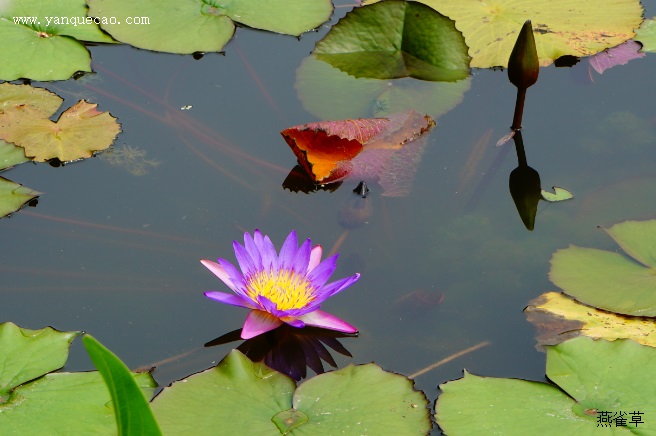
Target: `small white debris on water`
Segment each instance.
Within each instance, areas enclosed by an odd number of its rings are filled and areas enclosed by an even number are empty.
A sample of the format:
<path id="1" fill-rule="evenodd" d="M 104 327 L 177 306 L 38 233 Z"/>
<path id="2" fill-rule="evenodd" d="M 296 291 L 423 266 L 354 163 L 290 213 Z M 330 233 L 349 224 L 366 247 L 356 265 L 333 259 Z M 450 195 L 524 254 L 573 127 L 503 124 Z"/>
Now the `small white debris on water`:
<path id="1" fill-rule="evenodd" d="M 190 105 L 185 105 L 187 106 L 183 106 L 179 109 L 182 110 L 189 110 L 194 106 Z"/>

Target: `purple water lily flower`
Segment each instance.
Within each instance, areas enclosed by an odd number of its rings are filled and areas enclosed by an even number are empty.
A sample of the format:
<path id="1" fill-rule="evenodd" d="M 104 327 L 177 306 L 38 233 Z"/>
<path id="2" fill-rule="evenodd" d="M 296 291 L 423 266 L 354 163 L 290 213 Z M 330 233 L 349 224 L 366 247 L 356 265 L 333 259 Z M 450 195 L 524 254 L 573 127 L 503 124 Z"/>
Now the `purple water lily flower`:
<path id="1" fill-rule="evenodd" d="M 244 236 L 244 247 L 235 240 L 233 246 L 241 271 L 228 261 L 220 258 L 217 263 L 209 260 L 200 261 L 233 291 L 235 295 L 214 291 L 205 292 L 205 296 L 223 303 L 252 309 L 245 321 L 241 335 L 242 339 L 248 339 L 276 328 L 284 323 L 299 328 L 309 325 L 349 333 L 356 333 L 357 329 L 339 318 L 320 310 L 320 306 L 326 299 L 348 287 L 359 279 L 359 274 L 338 280 L 331 283 L 326 283 L 336 268 L 337 253 L 321 262 L 322 248 L 319 244 L 311 249 L 311 240 L 307 239 L 299 248 L 295 231 L 289 233 L 278 255 L 268 236 L 263 236 L 259 230 L 255 230 L 253 237 L 247 232 Z"/>

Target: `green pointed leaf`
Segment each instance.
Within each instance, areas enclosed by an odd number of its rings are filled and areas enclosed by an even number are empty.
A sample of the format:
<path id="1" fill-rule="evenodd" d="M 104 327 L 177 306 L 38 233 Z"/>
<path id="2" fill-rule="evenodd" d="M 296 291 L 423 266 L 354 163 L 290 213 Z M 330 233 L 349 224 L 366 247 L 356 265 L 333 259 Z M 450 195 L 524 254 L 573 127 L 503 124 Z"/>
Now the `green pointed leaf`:
<path id="1" fill-rule="evenodd" d="M 102 376 L 109 390 L 113 403 L 119 435 L 162 435 L 148 402 L 127 366 L 116 356 L 90 335 L 85 335 L 82 341 L 94 364 Z"/>
<path id="2" fill-rule="evenodd" d="M 161 392 L 152 402 L 152 407 L 164 434 L 215 434 L 218 429 L 229 427 L 235 434 L 276 434 L 287 431 L 291 434 L 333 434 L 339 432 L 381 434 L 425 434 L 431 428 L 426 399 L 422 393 L 413 390 L 411 381 L 402 376 L 385 372 L 376 365 L 351 366 L 308 380 L 297 389 L 293 380 L 259 363 L 254 363 L 238 351 L 234 349 L 218 366 L 175 383 Z"/>
<path id="3" fill-rule="evenodd" d="M 293 405 L 295 409 L 304 412 L 309 418 L 308 422 L 293 432 L 299 435 L 334 434 L 342 432 L 354 434 L 427 434 L 431 428 L 430 416 L 427 407 L 428 403 L 423 393 L 414 390 L 412 381 L 403 376 L 383 371 L 380 367 L 374 364 L 351 365 L 335 371 L 319 375 L 301 384 L 294 394 Z"/>
<path id="4" fill-rule="evenodd" d="M 332 12 L 332 3 L 328 0 L 318 0 L 310 2 L 306 0 L 229 0 L 225 1 L 207 0 L 144 0 L 136 2 L 132 0 L 89 0 L 89 15 L 101 18 L 101 27 L 116 39 L 140 48 L 158 51 L 187 54 L 197 52 L 217 52 L 222 50 L 234 33 L 235 29 L 234 21 L 253 27 L 286 34 L 297 35 L 318 26 L 329 18 Z M 148 24 L 128 25 L 128 20 L 140 17 L 148 20 Z M 116 17 L 114 23 L 108 18 Z"/>
<path id="5" fill-rule="evenodd" d="M 656 398 L 652 395 L 656 382 L 643 376 L 656 370 L 656 349 L 640 345 L 632 341 L 623 339 L 612 342 L 580 337 L 547 348 L 547 377 L 557 385 L 519 380 L 481 377 L 465 373 L 464 378 L 440 386 L 442 392 L 436 403 L 436 420 L 446 434 L 594 434 L 605 430 L 607 434 L 651 434 L 655 424 L 649 422 L 648 417 L 656 414 Z M 598 427 L 600 412 L 606 412 L 617 417 L 620 412 L 625 413 L 626 426 L 617 426 L 615 421 L 611 422 L 608 428 Z M 630 412 L 643 412 L 641 423 L 632 422 Z"/>
<path id="6" fill-rule="evenodd" d="M 78 20 L 86 19 L 86 6 L 83 0 L 42 1 L 38 0 L 8 0 L 3 2 L 0 12 L 0 58 L 4 60 L 0 65 L 0 79 L 9 81 L 24 78 L 43 81 L 69 79 L 76 71 L 91 71 L 89 51 L 79 41 L 102 42 L 113 42 L 95 23 L 78 24 Z M 35 17 L 34 21 L 16 22 L 22 17 L 28 18 Z"/>
<path id="7" fill-rule="evenodd" d="M 23 329 L 12 323 L 7 322 L 0 324 L 0 372 L 0 404 L 4 403 L 8 394 L 18 385 L 42 376 L 47 373 L 63 367 L 68 357 L 68 349 L 71 343 L 81 332 L 60 332 L 49 327 L 39 330 Z"/>
<path id="8" fill-rule="evenodd" d="M 324 38 L 318 42 L 313 53 L 318 59 L 326 62 L 353 76 L 380 79 L 389 79 L 409 76 L 423 80 L 438 81 L 456 81 L 468 77 L 470 59 L 462 34 L 456 29 L 452 20 L 419 3 L 396 0 L 389 0 L 377 4 L 354 9 L 336 24 Z"/>
<path id="9" fill-rule="evenodd" d="M 31 200 L 39 195 L 40 193 L 13 182 L 2 177 L 0 177 L 0 217 L 3 217 L 18 210 Z"/>
<path id="10" fill-rule="evenodd" d="M 572 246 L 555 252 L 551 260 L 550 280 L 565 292 L 583 303 L 609 311 L 636 316 L 656 316 L 656 270 L 654 266 L 656 239 L 656 220 L 639 222 L 629 221 L 615 225 L 607 231 L 632 259 L 622 254 L 595 249 Z"/>
<path id="11" fill-rule="evenodd" d="M 644 21 L 638 30 L 636 30 L 635 40 L 640 42 L 643 46 L 641 50 L 643 52 L 652 52 L 656 51 L 656 18 L 652 18 Z"/>
<path id="12" fill-rule="evenodd" d="M 566 189 L 555 186 L 551 188 L 554 190 L 554 193 L 545 190 L 541 190 L 542 197 L 545 201 L 554 202 L 563 201 L 568 200 L 573 198 L 573 194 Z"/>
<path id="13" fill-rule="evenodd" d="M 465 92 L 471 87 L 471 77 L 455 82 L 437 82 L 419 81 L 409 78 L 397 79 L 392 81 L 375 79 L 355 78 L 324 62 L 318 60 L 313 56 L 308 56 L 301 64 L 296 73 L 296 89 L 305 109 L 319 118 L 327 120 L 384 117 L 395 113 L 415 110 L 436 119 L 462 102 Z"/>
<path id="14" fill-rule="evenodd" d="M 579 57 L 592 55 L 611 47 L 618 45 L 634 36 L 634 30 L 641 24 L 643 10 L 639 0 L 552 0 L 548 2 L 516 0 L 474 1 L 450 0 L 420 0 L 425 4 L 456 21 L 456 26 L 462 33 L 469 48 L 469 53 L 472 57 L 471 67 L 486 68 L 497 66 L 507 66 L 509 57 L 521 26 L 527 20 L 532 20 L 538 54 L 541 66 L 549 65 L 556 59 L 564 55 L 570 55 Z"/>

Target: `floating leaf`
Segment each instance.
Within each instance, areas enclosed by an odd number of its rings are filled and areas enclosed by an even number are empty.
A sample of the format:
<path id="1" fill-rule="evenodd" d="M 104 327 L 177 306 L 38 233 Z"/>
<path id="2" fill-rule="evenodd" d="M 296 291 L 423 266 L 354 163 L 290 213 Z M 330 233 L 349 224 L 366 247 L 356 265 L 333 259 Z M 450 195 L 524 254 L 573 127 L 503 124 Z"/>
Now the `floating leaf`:
<path id="1" fill-rule="evenodd" d="M 356 78 L 345 73 L 325 62 L 317 60 L 314 56 L 308 56 L 301 64 L 296 73 L 296 89 L 305 109 L 320 119 L 344 119 L 364 117 L 378 117 L 387 116 L 393 113 L 415 110 L 436 118 L 452 109 L 462 102 L 464 94 L 471 87 L 471 77 L 455 82 L 436 82 L 418 81 L 410 78 L 387 80 Z"/>
<path id="2" fill-rule="evenodd" d="M 3 217 L 18 210 L 31 200 L 37 197 L 40 193 L 10 181 L 0 176 L 0 217 Z"/>
<path id="3" fill-rule="evenodd" d="M 536 326 L 538 345 L 554 345 L 576 336 L 582 335 L 596 339 L 616 340 L 625 338 L 633 340 L 641 344 L 656 347 L 656 321 L 651 318 L 626 316 L 596 309 L 578 302 L 570 297 L 558 292 L 548 292 L 530 302 L 524 310 L 529 321 Z"/>
<path id="4" fill-rule="evenodd" d="M 89 51 L 78 41 L 101 42 L 107 43 L 113 42 L 112 38 L 103 33 L 95 23 L 86 21 L 86 4 L 79 0 L 42 1 L 38 0 L 4 0 L 0 9 L 0 60 L 0 79 L 8 81 L 24 78 L 43 81 L 68 79 L 77 71 L 91 72 Z"/>
<path id="5" fill-rule="evenodd" d="M 2 83 L 0 86 L 0 109 L 4 111 L 9 110 L 24 105 L 28 105 L 32 108 L 41 111 L 44 117 L 48 117 L 54 114 L 62 104 L 63 100 L 62 98 L 44 88 L 33 87 L 29 85 L 19 85 L 8 83 Z"/>
<path id="6" fill-rule="evenodd" d="M 25 155 L 24 150 L 20 147 L 14 145 L 1 140 L 0 141 L 0 171 L 30 160 Z"/>
<path id="7" fill-rule="evenodd" d="M 35 161 L 45 161 L 49 159 L 57 158 L 62 161 L 71 161 L 92 156 L 94 152 L 108 148 L 120 130 L 120 126 L 110 114 L 97 111 L 96 104 L 90 104 L 82 100 L 74 106 L 66 110 L 60 117 L 57 123 L 43 117 L 42 112 L 27 105 L 20 106 L 10 110 L 5 110 L 0 116 L 0 138 L 24 148 L 26 156 L 33 157 Z"/>
<path id="8" fill-rule="evenodd" d="M 551 188 L 554 190 L 554 193 L 545 190 L 541 190 L 542 199 L 546 201 L 553 202 L 563 201 L 568 200 L 573 198 L 573 194 L 566 189 L 555 186 Z"/>
<path id="9" fill-rule="evenodd" d="M 649 434 L 650 423 L 646 417 L 653 416 L 656 411 L 656 398 L 652 393 L 656 386 L 656 382 L 644 375 L 656 371 L 656 350 L 626 339 L 611 342 L 579 337 L 554 346 L 547 346 L 547 377 L 557 385 L 519 380 L 481 377 L 465 372 L 464 378 L 441 385 L 442 392 L 436 403 L 436 420 L 445 434 L 592 434 L 604 429 L 597 427 L 604 416 L 613 420 L 607 424 L 619 433 L 631 432 Z M 621 411 L 625 426 L 620 428 Z"/>
<path id="10" fill-rule="evenodd" d="M 298 36 L 302 33 L 317 27 L 330 18 L 333 8 L 330 0 L 251 0 L 247 1 L 231 0 L 216 2 L 197 0 L 144 0 L 136 2 L 131 0 L 89 0 L 89 16 L 105 18 L 114 17 L 114 22 L 108 19 L 106 23 L 101 23 L 101 27 L 118 40 L 145 49 L 176 53 L 213 52 L 221 51 L 235 31 L 235 22 L 242 23 L 250 27 Z M 129 20 L 138 17 L 148 20 L 147 24 L 129 25 Z"/>
<path id="11" fill-rule="evenodd" d="M 656 219 L 647 221 L 625 221 L 605 230 L 631 258 L 618 253 L 589 248 L 573 246 L 556 251 L 551 258 L 550 280 L 568 294 L 585 304 L 618 313 L 637 316 L 656 316 Z"/>
<path id="12" fill-rule="evenodd" d="M 433 118 L 411 111 L 405 113 L 395 114 L 387 118 L 380 118 L 319 122 L 289 128 L 281 132 L 290 147 L 297 157 L 299 163 L 316 182 L 327 183 L 350 177 L 375 178 L 382 175 L 381 171 L 394 165 L 396 173 L 403 172 L 405 168 L 413 172 L 412 165 L 416 166 L 416 157 L 421 155 L 421 150 L 401 151 L 435 125 Z"/>
<path id="13" fill-rule="evenodd" d="M 0 427 L 4 433 L 17 434 L 116 434 L 116 424 L 108 390 L 98 372 L 74 373 L 48 373 L 64 366 L 68 355 L 68 349 L 72 341 L 81 332 L 59 332 L 51 328 L 36 330 L 22 329 L 11 323 L 0 324 L 0 416 Z M 149 373 L 133 375 L 141 388 L 151 393 L 155 384 Z"/>
<path id="14" fill-rule="evenodd" d="M 642 52 L 652 52 L 656 51 L 656 18 L 652 18 L 644 21 L 638 30 L 636 30 L 636 35 L 634 39 L 642 44 Z"/>
<path id="15" fill-rule="evenodd" d="M 634 37 L 634 30 L 641 24 L 643 10 L 639 0 L 553 0 L 548 2 L 515 0 L 499 0 L 482 2 L 455 0 L 420 0 L 425 4 L 454 20 L 457 29 L 461 31 L 469 48 L 469 53 L 472 57 L 471 67 L 486 68 L 497 66 L 506 66 L 522 22 L 532 19 L 536 44 L 541 65 L 545 67 L 561 56 L 570 55 L 579 57 L 592 55 L 630 39 Z"/>
<path id="16" fill-rule="evenodd" d="M 589 59 L 590 64 L 594 70 L 601 74 L 607 69 L 620 65 L 625 65 L 631 60 L 641 58 L 645 56 L 645 53 L 640 52 L 641 45 L 632 40 L 629 40 L 624 43 L 612 48 L 599 53 Z"/>
<path id="17" fill-rule="evenodd" d="M 388 0 L 374 5 L 355 8 L 337 23 L 322 40 L 317 43 L 314 52 L 317 58 L 328 63 L 353 76 L 380 79 L 389 79 L 409 76 L 423 80 L 438 81 L 456 81 L 466 78 L 469 74 L 469 58 L 463 36 L 455 27 L 453 21 L 421 3 L 392 0 Z"/>
<path id="18" fill-rule="evenodd" d="M 258 363 L 254 363 L 234 349 L 218 366 L 175 383 L 161 392 L 151 403 L 164 434 L 214 434 L 219 429 L 229 427 L 234 434 L 276 434 L 290 431 L 294 434 L 327 434 L 340 432 L 382 434 L 426 434 L 431 426 L 425 397 L 412 389 L 412 382 L 404 377 L 386 372 L 375 365 L 349 366 L 340 370 L 317 376 L 296 387 L 293 380 Z"/>
<path id="19" fill-rule="evenodd" d="M 162 435 L 150 408 L 149 403 L 126 365 L 115 355 L 90 335 L 84 335 L 83 342 L 85 347 L 94 364 L 102 376 L 109 390 L 113 402 L 119 435 L 141 434 L 146 435 Z"/>

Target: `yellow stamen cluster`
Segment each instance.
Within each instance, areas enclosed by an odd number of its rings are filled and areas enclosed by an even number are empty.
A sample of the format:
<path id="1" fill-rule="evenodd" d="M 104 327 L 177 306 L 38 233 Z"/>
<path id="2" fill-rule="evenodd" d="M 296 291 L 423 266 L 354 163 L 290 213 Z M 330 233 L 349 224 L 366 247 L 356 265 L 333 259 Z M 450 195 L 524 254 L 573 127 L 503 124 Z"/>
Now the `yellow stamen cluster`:
<path id="1" fill-rule="evenodd" d="M 260 294 L 276 304 L 278 310 L 299 309 L 305 307 L 315 299 L 314 294 L 315 289 L 305 276 L 289 270 L 259 270 L 249 277 L 245 287 L 249 297 L 256 301 Z"/>

